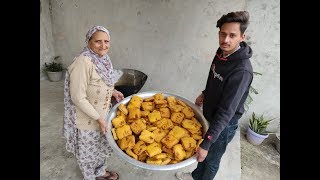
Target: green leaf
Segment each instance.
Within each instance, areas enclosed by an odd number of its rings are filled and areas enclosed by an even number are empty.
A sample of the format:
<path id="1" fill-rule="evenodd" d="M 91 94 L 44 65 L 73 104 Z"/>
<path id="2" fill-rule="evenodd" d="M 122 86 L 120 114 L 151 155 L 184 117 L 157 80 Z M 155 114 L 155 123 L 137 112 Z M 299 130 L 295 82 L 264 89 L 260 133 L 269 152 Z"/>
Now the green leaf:
<path id="1" fill-rule="evenodd" d="M 251 103 L 253 100 L 252 96 L 250 95 L 249 94 L 246 100 L 246 102 L 248 105 L 251 104 Z"/>
<path id="2" fill-rule="evenodd" d="M 274 121 L 272 120 L 276 118 L 270 119 L 266 119 L 263 114 L 259 116 L 257 116 L 253 111 L 251 118 L 249 120 L 249 125 L 253 131 L 259 134 L 266 134 L 266 130 L 271 121 Z"/>
<path id="3" fill-rule="evenodd" d="M 251 84 L 249 88 L 249 93 L 246 99 L 244 104 L 245 106 L 245 112 L 247 112 L 249 108 L 249 106 L 252 102 L 253 101 L 253 97 L 250 95 L 253 93 L 257 95 L 258 93 L 258 92 L 254 87 L 253 88 Z M 253 72 L 253 75 L 262 75 L 262 73 L 257 72 Z"/>
<path id="4" fill-rule="evenodd" d="M 63 71 L 64 68 L 63 67 L 62 63 L 52 62 L 48 64 L 46 62 L 43 66 L 43 71 L 46 72 L 58 72 Z"/>
<path id="5" fill-rule="evenodd" d="M 251 94 L 252 93 L 258 94 L 258 92 L 255 88 L 254 89 L 251 85 L 249 90 Z"/>
<path id="6" fill-rule="evenodd" d="M 249 119 L 249 123 L 251 128 L 253 127 L 253 120 L 251 119 Z"/>
<path id="7" fill-rule="evenodd" d="M 262 73 L 257 72 L 253 72 L 254 75 L 262 75 Z"/>
<path id="8" fill-rule="evenodd" d="M 253 126 L 253 130 L 256 131 L 257 131 L 257 125 L 258 127 L 257 122 L 258 121 L 254 121 Z"/>
<path id="9" fill-rule="evenodd" d="M 244 109 L 246 110 L 244 110 L 246 113 L 249 108 L 249 106 L 245 101 L 244 107 L 245 105 Z"/>

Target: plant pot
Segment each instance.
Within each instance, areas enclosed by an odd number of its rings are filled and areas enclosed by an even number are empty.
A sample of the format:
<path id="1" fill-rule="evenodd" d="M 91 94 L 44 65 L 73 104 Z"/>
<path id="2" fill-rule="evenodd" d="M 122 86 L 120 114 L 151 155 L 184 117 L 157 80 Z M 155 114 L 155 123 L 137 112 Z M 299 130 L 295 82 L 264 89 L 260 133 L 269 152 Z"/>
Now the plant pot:
<path id="1" fill-rule="evenodd" d="M 55 82 L 60 81 L 62 78 L 63 72 L 61 71 L 59 72 L 47 72 L 48 78 L 50 81 Z"/>
<path id="2" fill-rule="evenodd" d="M 260 145 L 263 141 L 265 139 L 269 136 L 269 134 L 263 135 L 257 133 L 251 130 L 250 127 L 248 127 L 246 136 L 248 141 L 252 144 L 255 145 Z"/>

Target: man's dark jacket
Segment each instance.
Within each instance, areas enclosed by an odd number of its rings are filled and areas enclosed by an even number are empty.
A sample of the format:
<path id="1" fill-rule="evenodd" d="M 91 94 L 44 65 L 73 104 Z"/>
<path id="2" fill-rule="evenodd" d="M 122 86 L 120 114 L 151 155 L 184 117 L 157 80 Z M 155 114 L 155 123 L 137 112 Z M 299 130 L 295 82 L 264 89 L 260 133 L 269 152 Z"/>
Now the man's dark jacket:
<path id="1" fill-rule="evenodd" d="M 244 112 L 244 103 L 248 95 L 250 86 L 253 78 L 253 72 L 250 60 L 252 56 L 252 49 L 244 42 L 240 42 L 240 49 L 239 49 L 229 56 L 225 58 L 222 58 L 222 49 L 218 49 L 212 63 L 208 77 L 206 87 L 204 91 L 203 114 L 210 124 L 209 128 L 200 147 L 206 150 L 210 149 L 211 144 L 215 142 L 220 134 L 230 122 L 230 120 L 234 121 L 238 121 Z M 232 122 L 233 124 L 239 122 Z"/>

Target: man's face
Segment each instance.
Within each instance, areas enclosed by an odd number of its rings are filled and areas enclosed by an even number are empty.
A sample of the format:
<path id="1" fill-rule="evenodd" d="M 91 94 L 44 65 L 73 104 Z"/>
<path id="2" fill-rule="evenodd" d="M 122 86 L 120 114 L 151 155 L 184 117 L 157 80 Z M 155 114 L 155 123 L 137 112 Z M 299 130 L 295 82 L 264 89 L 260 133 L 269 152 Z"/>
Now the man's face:
<path id="1" fill-rule="evenodd" d="M 224 54 L 229 54 L 235 51 L 235 50 L 239 45 L 239 43 L 243 41 L 245 37 L 245 34 L 241 35 L 240 27 L 240 23 L 234 22 L 230 22 L 232 23 L 224 23 L 221 28 L 219 32 L 219 46 L 222 50 Z"/>
<path id="2" fill-rule="evenodd" d="M 88 45 L 90 49 L 101 57 L 102 56 L 106 55 L 110 47 L 110 39 L 107 33 L 106 33 L 102 31 L 96 31 L 92 36 L 90 40 L 89 41 Z"/>

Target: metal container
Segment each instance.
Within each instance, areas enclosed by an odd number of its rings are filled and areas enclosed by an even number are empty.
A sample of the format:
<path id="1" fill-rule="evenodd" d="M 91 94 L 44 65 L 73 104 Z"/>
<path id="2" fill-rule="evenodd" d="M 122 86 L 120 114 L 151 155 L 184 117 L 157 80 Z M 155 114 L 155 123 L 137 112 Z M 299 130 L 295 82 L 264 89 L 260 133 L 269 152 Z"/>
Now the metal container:
<path id="1" fill-rule="evenodd" d="M 111 128 L 112 130 L 112 125 L 111 120 L 116 117 L 116 113 L 120 104 L 121 103 L 127 105 L 130 100 L 132 96 L 132 95 L 127 97 L 120 102 L 113 106 L 106 118 L 107 122 L 108 129 L 109 129 L 106 135 L 110 145 L 113 148 L 114 152 L 126 161 L 134 165 L 145 169 L 154 170 L 172 170 L 182 168 L 192 164 L 197 161 L 196 160 L 195 156 L 193 156 L 187 159 L 175 164 L 163 165 L 157 165 L 149 164 L 136 160 L 133 158 L 129 156 L 119 148 L 117 144 L 112 135 Z M 143 98 L 144 99 L 152 96 L 158 93 L 162 93 L 165 97 L 169 96 L 173 96 L 176 98 L 181 100 L 193 109 L 195 116 L 196 119 L 201 123 L 203 127 L 202 128 L 203 134 L 204 136 L 209 127 L 209 123 L 208 122 L 203 115 L 201 109 L 196 105 L 190 101 L 180 96 L 173 94 L 157 91 L 152 91 L 150 92 L 143 92 L 135 94 L 136 95 Z"/>
<path id="2" fill-rule="evenodd" d="M 142 87 L 143 87 L 148 77 L 146 74 L 138 70 L 132 69 L 126 69 L 124 68 L 119 70 L 123 72 L 123 74 L 115 85 L 115 89 L 123 93 L 124 97 L 126 97 L 139 92 Z"/>

